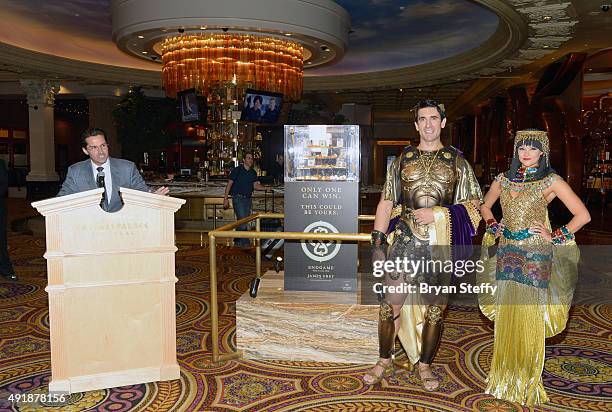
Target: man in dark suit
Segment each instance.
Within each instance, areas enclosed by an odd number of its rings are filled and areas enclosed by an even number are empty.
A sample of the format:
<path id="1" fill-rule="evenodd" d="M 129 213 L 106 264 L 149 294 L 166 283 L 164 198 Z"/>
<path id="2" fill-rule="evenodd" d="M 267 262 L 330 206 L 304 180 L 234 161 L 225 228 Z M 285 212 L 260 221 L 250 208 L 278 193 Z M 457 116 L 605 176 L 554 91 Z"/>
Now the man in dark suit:
<path id="1" fill-rule="evenodd" d="M 62 196 L 89 190 L 97 188 L 103 179 L 105 190 L 105 195 L 101 207 L 108 212 L 118 211 L 123 205 L 119 191 L 120 187 L 128 188 L 148 192 L 153 192 L 145 183 L 133 162 L 127 160 L 109 157 L 109 151 L 105 133 L 102 129 L 95 128 L 85 130 L 81 136 L 82 151 L 90 158 L 70 166 L 65 180 L 57 196 Z M 170 190 L 166 187 L 161 187 L 152 193 L 166 195 Z"/>
<path id="2" fill-rule="evenodd" d="M 278 118 L 280 114 L 280 108 L 277 104 L 276 97 L 272 96 L 274 97 L 270 97 L 268 105 L 267 104 L 265 113 L 262 117 L 262 123 L 272 124 L 276 123 Z"/>
<path id="3" fill-rule="evenodd" d="M 262 111 L 263 97 L 260 95 L 256 95 L 253 100 L 253 106 L 247 109 L 246 119 L 244 120 L 259 122 L 262 116 Z"/>
<path id="4" fill-rule="evenodd" d="M 8 253 L 6 226 L 6 205 L 5 199 L 8 189 L 8 172 L 4 160 L 0 159 L 0 274 L 8 280 L 17 281 L 18 279 L 14 272 Z"/>

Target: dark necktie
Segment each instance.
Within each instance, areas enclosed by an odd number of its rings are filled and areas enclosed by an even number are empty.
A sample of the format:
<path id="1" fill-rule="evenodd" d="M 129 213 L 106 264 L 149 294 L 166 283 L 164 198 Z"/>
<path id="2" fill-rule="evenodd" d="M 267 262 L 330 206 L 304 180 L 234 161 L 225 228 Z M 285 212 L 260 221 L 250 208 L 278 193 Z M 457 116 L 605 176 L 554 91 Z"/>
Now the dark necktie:
<path id="1" fill-rule="evenodd" d="M 100 166 L 101 167 L 97 167 L 98 174 L 97 175 L 96 179 L 97 187 L 101 188 L 105 186 L 104 177 L 105 176 L 103 172 L 104 168 Z"/>
<path id="2" fill-rule="evenodd" d="M 98 173 L 96 177 L 96 183 L 98 188 L 104 188 L 104 191 L 102 195 L 101 203 L 101 207 L 106 211 L 105 204 L 108 200 L 108 197 L 106 192 L 105 179 L 105 175 L 103 171 L 104 169 L 103 167 L 99 166 L 97 169 Z"/>

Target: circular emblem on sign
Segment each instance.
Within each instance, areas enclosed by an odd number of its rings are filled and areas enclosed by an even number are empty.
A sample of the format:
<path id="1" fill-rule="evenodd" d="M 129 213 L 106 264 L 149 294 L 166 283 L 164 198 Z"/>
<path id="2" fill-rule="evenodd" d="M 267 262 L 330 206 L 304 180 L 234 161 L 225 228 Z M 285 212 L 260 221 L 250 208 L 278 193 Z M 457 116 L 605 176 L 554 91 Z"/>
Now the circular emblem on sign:
<path id="1" fill-rule="evenodd" d="M 339 241 L 319 241 L 315 240 L 313 241 L 301 241 L 301 246 L 303 251 L 309 258 L 318 262 L 322 262 L 327 261 L 336 256 L 339 251 L 341 246 Z M 322 221 L 318 221 L 310 224 L 304 229 L 304 233 L 339 233 L 338 229 L 328 222 Z"/>

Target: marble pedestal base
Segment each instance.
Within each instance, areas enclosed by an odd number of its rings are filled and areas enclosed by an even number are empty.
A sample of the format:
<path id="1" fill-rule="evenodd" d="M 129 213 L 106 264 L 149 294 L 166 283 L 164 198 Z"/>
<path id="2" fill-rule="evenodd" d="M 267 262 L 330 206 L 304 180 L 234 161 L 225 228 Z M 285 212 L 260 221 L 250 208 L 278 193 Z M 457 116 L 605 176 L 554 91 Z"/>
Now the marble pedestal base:
<path id="1" fill-rule="evenodd" d="M 375 363 L 378 358 L 378 344 L 377 331 L 378 305 L 363 305 L 359 303 L 360 294 L 348 293 L 297 291 L 283 291 L 283 273 L 277 274 L 270 270 L 262 277 L 257 298 L 253 299 L 246 293 L 236 302 L 236 335 L 237 349 L 243 352 L 244 358 L 253 359 L 355 363 Z"/>

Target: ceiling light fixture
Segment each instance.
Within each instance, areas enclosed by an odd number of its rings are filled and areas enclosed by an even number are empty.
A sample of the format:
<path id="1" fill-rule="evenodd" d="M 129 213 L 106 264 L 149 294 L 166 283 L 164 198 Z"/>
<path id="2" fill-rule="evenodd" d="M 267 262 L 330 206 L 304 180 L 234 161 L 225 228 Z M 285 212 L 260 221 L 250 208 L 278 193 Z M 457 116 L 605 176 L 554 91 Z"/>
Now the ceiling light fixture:
<path id="1" fill-rule="evenodd" d="M 166 38 L 162 43 L 163 83 L 166 94 L 171 97 L 175 97 L 178 91 L 194 87 L 207 95 L 213 88 L 233 83 L 240 88 L 253 88 L 284 94 L 289 100 L 296 101 L 300 99 L 303 86 L 303 47 L 296 42 L 261 36 L 233 34 L 205 34 L 200 35 L 185 35 Z"/>
<path id="2" fill-rule="evenodd" d="M 265 10 L 278 8 L 279 0 L 259 0 L 255 2 L 245 2 L 241 0 L 225 0 L 221 2 L 205 2 L 198 0 L 174 1 L 170 7 L 167 0 L 114 0 L 111 15 L 113 40 L 120 50 L 151 62 L 154 55 L 162 65 L 162 82 L 167 96 L 175 98 L 177 91 L 194 88 L 206 97 L 231 84 L 237 87 L 236 96 L 240 96 L 244 88 L 255 88 L 259 90 L 282 93 L 287 101 L 296 101 L 301 98 L 304 68 L 320 67 L 340 61 L 347 49 L 351 15 L 333 0 L 298 0 L 299 12 L 281 9 L 269 17 Z M 146 41 L 138 40 L 138 36 L 144 36 Z"/>

